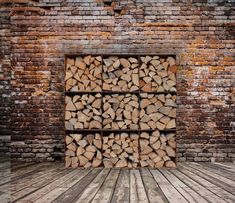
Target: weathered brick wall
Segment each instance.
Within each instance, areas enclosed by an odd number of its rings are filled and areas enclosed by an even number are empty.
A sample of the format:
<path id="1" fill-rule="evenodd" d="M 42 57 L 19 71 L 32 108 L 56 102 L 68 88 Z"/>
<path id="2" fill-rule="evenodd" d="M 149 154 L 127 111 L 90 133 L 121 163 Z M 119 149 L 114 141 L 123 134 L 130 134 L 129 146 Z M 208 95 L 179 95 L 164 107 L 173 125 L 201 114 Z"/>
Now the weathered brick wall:
<path id="1" fill-rule="evenodd" d="M 10 9 L 9 4 L 5 3 L 1 4 L 0 2 L 0 157 L 5 156 L 9 156 L 10 138 L 11 133 L 10 130 L 10 106 L 11 102 L 10 97 L 10 70 L 11 64 L 10 55 L 11 51 L 10 34 Z"/>
<path id="2" fill-rule="evenodd" d="M 178 71 L 177 87 L 178 95 L 177 129 L 178 157 L 180 161 L 210 161 L 213 157 L 219 161 L 234 161 L 235 137 L 235 97 L 234 42 L 234 6 L 231 1 L 215 0 L 194 0 L 190 1 L 168 0 L 144 0 L 128 1 L 92 0 L 37 0 L 21 1 L 15 3 L 12 9 L 10 18 L 11 26 L 12 66 L 12 144 L 11 153 L 13 158 L 29 160 L 52 160 L 63 154 L 64 142 L 64 82 L 64 64 L 65 54 L 116 54 L 121 53 L 144 54 L 176 54 L 181 67 Z"/>

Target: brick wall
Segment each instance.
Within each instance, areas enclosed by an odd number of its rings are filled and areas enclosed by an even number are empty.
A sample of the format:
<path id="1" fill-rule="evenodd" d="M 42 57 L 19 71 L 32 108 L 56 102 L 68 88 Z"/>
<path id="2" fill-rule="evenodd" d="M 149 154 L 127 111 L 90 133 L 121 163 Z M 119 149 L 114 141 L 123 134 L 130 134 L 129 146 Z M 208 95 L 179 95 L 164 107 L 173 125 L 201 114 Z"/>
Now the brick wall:
<path id="1" fill-rule="evenodd" d="M 168 0 L 134 0 L 113 1 L 107 0 L 67 0 L 44 0 L 16 1 L 12 6 L 10 17 L 0 18 L 5 22 L 10 19 L 11 27 L 8 25 L 1 25 L 7 34 L 11 33 L 11 38 L 4 40 L 4 31 L 0 32 L 4 45 L 1 55 L 1 63 L 3 68 L 9 68 L 9 39 L 11 43 L 12 73 L 12 109 L 11 113 L 12 125 L 12 139 L 11 154 L 13 158 L 29 160 L 53 160 L 63 155 L 64 141 L 64 86 L 63 82 L 65 54 L 114 54 L 122 53 L 143 54 L 175 54 L 182 67 L 178 70 L 177 88 L 178 94 L 177 127 L 178 161 L 210 161 L 213 157 L 219 161 L 234 161 L 235 137 L 235 87 L 234 32 L 233 28 L 235 20 L 233 0 L 226 1 L 220 0 L 194 0 L 190 1 Z M 0 92 L 7 91 L 9 85 L 6 81 Z M 8 97 L 4 97 L 4 106 L 8 103 Z M 4 72 L 4 79 L 8 78 L 8 71 Z M 3 115 L 9 115 L 4 107 Z M 7 128 L 6 118 L 3 124 Z"/>
<path id="2" fill-rule="evenodd" d="M 0 4 L 0 157 L 4 156 L 8 156 L 9 158 L 10 137 L 11 133 L 10 128 L 10 117 L 11 119 L 10 113 L 11 115 L 10 108 L 11 101 L 10 94 L 10 71 L 11 63 L 10 56 L 11 52 L 10 33 L 10 9 L 9 4 L 5 3 L 4 4 Z"/>

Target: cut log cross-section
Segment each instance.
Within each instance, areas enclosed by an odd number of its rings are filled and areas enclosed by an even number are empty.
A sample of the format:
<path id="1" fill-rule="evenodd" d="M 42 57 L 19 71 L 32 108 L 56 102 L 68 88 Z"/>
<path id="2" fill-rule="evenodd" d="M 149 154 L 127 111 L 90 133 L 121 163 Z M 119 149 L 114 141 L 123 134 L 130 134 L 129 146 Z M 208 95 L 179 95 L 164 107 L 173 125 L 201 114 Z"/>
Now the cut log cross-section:
<path id="1" fill-rule="evenodd" d="M 153 91 L 160 92 L 175 92 L 176 90 L 176 63 L 174 58 L 172 57 L 164 58 L 160 58 L 157 56 L 149 57 L 151 56 L 147 56 L 145 57 L 141 57 L 141 62 L 139 75 L 140 77 L 140 88 L 142 91 L 149 92 Z"/>
<path id="2" fill-rule="evenodd" d="M 159 129 L 157 130 L 174 129 L 176 126 L 176 120 L 175 122 L 176 114 L 176 97 L 175 95 L 167 94 L 168 95 L 160 94 L 158 95 L 146 93 L 141 93 L 140 96 L 141 97 L 140 104 L 140 119 L 139 123 L 140 125 L 140 129 L 144 130 L 149 129 Z"/>
<path id="3" fill-rule="evenodd" d="M 139 139 L 140 145 L 140 166 L 143 167 L 150 167 L 157 168 L 165 166 L 168 167 L 176 167 L 174 160 L 176 156 L 175 149 L 176 146 L 175 141 L 175 135 L 176 134 L 172 133 L 166 135 L 162 134 L 161 135 L 159 131 L 155 131 L 151 134 L 150 134 L 146 132 L 142 132 L 140 135 L 140 141 Z"/>
<path id="4" fill-rule="evenodd" d="M 101 56 L 93 57 L 89 55 L 87 56 L 81 57 L 77 57 L 74 59 L 67 58 L 67 62 L 66 66 L 65 83 L 65 87 L 66 91 L 73 91 L 77 92 L 90 91 L 101 91 L 102 79 L 102 60 Z"/>
<path id="5" fill-rule="evenodd" d="M 139 64 L 137 59 L 132 57 L 127 58 L 123 58 L 115 57 L 112 56 L 107 58 L 103 59 L 103 90 L 108 91 L 135 91 L 139 89 L 139 79 L 138 70 Z"/>
<path id="6" fill-rule="evenodd" d="M 103 115 L 102 113 L 103 119 L 103 125 L 105 129 L 138 129 L 138 118 L 139 114 L 138 109 L 139 104 L 138 103 L 138 98 L 136 95 L 132 94 L 120 94 L 122 95 L 117 94 L 113 94 L 111 95 L 105 95 L 105 97 L 103 97 Z"/>
<path id="7" fill-rule="evenodd" d="M 108 168 L 114 167 L 123 168 L 121 167 L 126 167 L 133 168 L 138 166 L 139 159 L 139 155 L 138 150 L 139 146 L 139 138 L 138 134 L 130 133 L 132 134 L 124 133 L 112 133 L 107 136 L 103 136 L 103 147 L 102 145 L 103 151 L 103 158 L 104 156 L 103 162 L 104 166 Z"/>
<path id="8" fill-rule="evenodd" d="M 67 148 L 65 153 L 66 157 L 65 156 L 66 167 L 73 166 L 71 167 L 75 168 L 79 166 L 84 167 L 97 167 L 101 165 L 102 163 L 102 154 L 101 150 L 102 146 L 102 142 L 101 135 L 97 133 L 95 134 L 87 134 L 84 138 L 82 134 L 71 134 L 66 136 L 66 142 L 69 141 L 69 143 L 72 139 L 71 143 L 67 145 Z"/>
<path id="9" fill-rule="evenodd" d="M 100 93 L 94 95 L 93 94 L 89 94 L 77 95 L 72 97 L 66 96 L 65 117 L 65 126 L 67 130 L 80 129 L 101 129 L 102 127 L 102 119 L 101 117 L 102 113 L 101 104 L 102 102 Z"/>

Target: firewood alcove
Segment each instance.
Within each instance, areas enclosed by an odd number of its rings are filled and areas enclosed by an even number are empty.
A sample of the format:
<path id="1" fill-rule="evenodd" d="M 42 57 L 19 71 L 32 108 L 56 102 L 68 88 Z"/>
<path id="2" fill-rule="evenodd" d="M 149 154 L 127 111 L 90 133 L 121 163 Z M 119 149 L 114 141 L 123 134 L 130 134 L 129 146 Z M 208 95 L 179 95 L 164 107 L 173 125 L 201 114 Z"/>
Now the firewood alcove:
<path id="1" fill-rule="evenodd" d="M 65 157 L 66 167 L 127 167 L 131 168 L 142 167 L 175 167 L 176 159 L 176 72 L 177 68 L 175 56 L 169 56 L 149 55 L 145 56 L 135 55 L 79 55 L 66 57 L 65 73 L 65 124 L 66 136 L 65 140 L 66 146 Z"/>

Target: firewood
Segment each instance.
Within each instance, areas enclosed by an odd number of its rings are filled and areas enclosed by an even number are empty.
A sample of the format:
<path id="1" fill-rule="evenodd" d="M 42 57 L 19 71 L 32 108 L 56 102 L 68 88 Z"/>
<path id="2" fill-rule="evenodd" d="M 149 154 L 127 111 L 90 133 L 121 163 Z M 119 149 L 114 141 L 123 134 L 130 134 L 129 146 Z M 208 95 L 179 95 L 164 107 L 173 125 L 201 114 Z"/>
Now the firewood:
<path id="1" fill-rule="evenodd" d="M 111 57 L 103 59 L 104 64 L 103 69 L 104 70 L 103 75 L 103 90 L 114 91 L 134 91 L 138 90 L 139 86 L 138 66 L 138 60 L 132 57 L 130 58 L 126 58 Z"/>
<path id="2" fill-rule="evenodd" d="M 102 99 L 100 94 L 90 93 L 92 94 L 80 93 L 74 96 L 65 96 L 65 130 L 88 129 L 103 129 L 118 130 L 122 129 L 147 130 L 152 129 L 154 132 L 141 132 L 139 135 L 135 133 L 106 133 L 102 136 L 98 133 L 72 134 L 66 135 L 65 140 L 66 145 L 65 156 L 66 167 L 97 167 L 103 165 L 108 168 L 113 167 L 128 167 L 133 168 L 138 166 L 158 168 L 159 167 L 175 167 L 176 147 L 176 140 L 175 133 L 160 133 L 159 130 L 172 129 L 176 129 L 176 96 L 170 92 L 176 92 L 176 73 L 177 67 L 175 59 L 172 57 L 161 58 L 157 56 L 150 56 L 140 57 L 140 62 L 134 57 L 127 58 L 114 56 L 102 58 L 101 56 L 94 57 L 89 55 L 83 57 L 67 58 L 66 62 L 65 83 L 65 91 L 90 92 L 102 91 L 124 92 L 141 91 L 140 96 L 139 93 L 130 94 L 126 93 L 118 94 L 110 94 L 104 93 Z M 156 94 L 151 92 L 159 92 Z"/>
<path id="3" fill-rule="evenodd" d="M 167 129 L 171 129 L 176 127 L 175 121 L 174 117 L 176 116 L 176 112 L 175 110 L 176 106 L 175 101 L 175 97 L 169 94 L 165 96 L 163 94 L 159 95 L 140 93 L 141 98 L 140 105 L 141 110 L 140 117 L 140 129 L 144 130 L 149 129 L 157 129 L 162 130 Z"/>
<path id="4" fill-rule="evenodd" d="M 102 155 L 100 149 L 101 151 L 102 145 L 102 140 L 100 134 L 96 133 L 97 134 L 87 134 L 86 136 L 82 137 L 81 138 L 81 134 L 71 134 L 66 136 L 67 139 L 69 144 L 67 144 L 66 149 L 65 157 L 66 167 L 72 166 L 74 168 L 78 166 L 89 167 L 97 167 L 101 165 L 102 163 Z M 72 143 L 71 141 L 70 137 L 71 139 L 72 137 Z"/>
<path id="5" fill-rule="evenodd" d="M 132 134 L 122 133 L 118 133 L 116 134 L 112 133 L 103 137 L 103 146 L 104 156 L 107 158 L 103 160 L 103 162 L 105 167 L 137 167 L 138 161 L 139 161 L 138 146 L 139 146 L 138 139 L 138 134 L 130 133 Z M 104 143 L 108 143 L 108 145 L 106 144 Z"/>
<path id="6" fill-rule="evenodd" d="M 171 133 L 166 135 L 165 134 L 161 134 L 156 130 L 150 134 L 146 132 L 142 132 L 139 139 L 140 145 L 140 165 L 143 167 L 155 167 L 153 168 L 163 167 L 164 163 L 166 163 L 169 161 L 174 161 L 170 159 L 172 157 L 174 158 L 176 156 L 175 151 L 170 145 L 168 145 L 167 141 L 175 142 L 175 134 Z M 166 164 L 169 165 L 171 164 Z"/>
<path id="7" fill-rule="evenodd" d="M 169 168 L 176 168 L 176 164 L 172 161 L 170 160 L 165 162 L 165 166 Z"/>
<path id="8" fill-rule="evenodd" d="M 68 156 L 66 156 L 65 159 L 65 166 L 66 168 L 70 166 L 72 162 L 72 158 Z"/>
<path id="9" fill-rule="evenodd" d="M 70 134 L 71 137 L 78 143 L 82 138 L 82 134 Z"/>
<path id="10" fill-rule="evenodd" d="M 176 126 L 175 119 L 172 119 L 167 123 L 166 128 L 167 129 L 175 128 Z"/>
<path id="11" fill-rule="evenodd" d="M 112 168 L 114 164 L 109 160 L 108 159 L 104 159 L 103 162 L 105 168 Z"/>
<path id="12" fill-rule="evenodd" d="M 116 164 L 115 166 L 120 168 L 128 166 L 127 165 L 127 160 L 125 159 L 120 159 Z"/>
<path id="13" fill-rule="evenodd" d="M 176 155 L 175 150 L 170 146 L 166 146 L 166 151 L 168 156 L 173 157 L 177 156 Z"/>
<path id="14" fill-rule="evenodd" d="M 101 165 L 102 162 L 103 161 L 97 158 L 94 158 L 92 162 L 92 167 L 97 167 Z"/>
<path id="15" fill-rule="evenodd" d="M 113 95 L 106 95 L 103 97 L 104 111 L 102 115 L 104 120 L 103 119 L 103 124 L 105 129 L 111 128 L 118 129 L 138 129 L 138 97 L 135 95 L 127 94 L 121 95 L 115 94 L 111 94 Z"/>
<path id="16" fill-rule="evenodd" d="M 71 138 L 68 134 L 65 138 L 65 141 L 68 146 L 73 140 L 73 138 Z"/>
<path id="17" fill-rule="evenodd" d="M 141 57 L 142 64 L 140 64 L 140 87 L 142 91 L 149 92 L 153 91 L 162 92 L 172 91 L 173 93 L 176 89 L 175 88 L 176 84 L 175 77 L 175 71 L 171 72 L 171 67 L 175 65 L 175 61 L 173 57 L 169 57 L 165 60 L 164 58 L 159 59 L 158 55 L 153 57 L 145 56 L 147 57 Z"/>
<path id="18" fill-rule="evenodd" d="M 95 58 L 89 55 L 90 56 L 81 57 L 77 57 L 74 64 L 73 61 L 75 60 L 67 58 L 67 62 L 66 71 L 65 81 L 66 91 L 78 91 L 76 92 L 83 91 L 101 91 L 102 78 L 101 73 L 102 75 L 102 66 L 100 61 L 98 61 L 99 57 Z"/>
<path id="19" fill-rule="evenodd" d="M 67 144 L 67 149 L 68 149 L 74 152 L 76 151 L 76 144 L 72 142 L 72 144 L 71 142 L 68 146 Z"/>
<path id="20" fill-rule="evenodd" d="M 68 102 L 66 105 L 65 109 L 67 113 L 70 112 L 71 116 L 70 118 L 66 124 L 66 128 L 67 130 L 78 129 L 101 129 L 102 127 L 102 120 L 101 113 L 102 115 L 101 104 L 101 93 L 100 95 L 99 93 L 94 95 L 90 94 L 77 95 L 68 99 L 67 98 Z M 74 117 L 72 117 L 73 114 Z"/>

